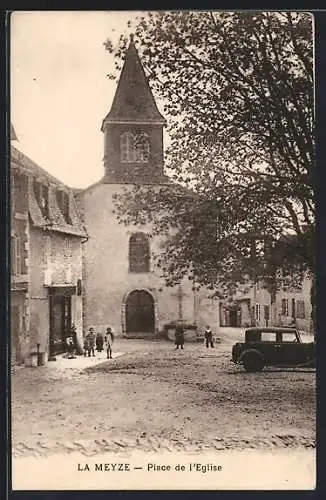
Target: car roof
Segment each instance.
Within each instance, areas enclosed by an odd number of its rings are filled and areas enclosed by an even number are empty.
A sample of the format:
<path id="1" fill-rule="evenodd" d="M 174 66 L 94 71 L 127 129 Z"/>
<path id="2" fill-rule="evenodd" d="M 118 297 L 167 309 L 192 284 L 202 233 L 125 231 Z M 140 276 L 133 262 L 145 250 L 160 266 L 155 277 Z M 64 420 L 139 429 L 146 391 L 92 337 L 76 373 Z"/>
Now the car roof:
<path id="1" fill-rule="evenodd" d="M 252 327 L 245 330 L 245 333 L 264 333 L 262 332 L 271 333 L 296 333 L 297 329 L 293 327 Z"/>

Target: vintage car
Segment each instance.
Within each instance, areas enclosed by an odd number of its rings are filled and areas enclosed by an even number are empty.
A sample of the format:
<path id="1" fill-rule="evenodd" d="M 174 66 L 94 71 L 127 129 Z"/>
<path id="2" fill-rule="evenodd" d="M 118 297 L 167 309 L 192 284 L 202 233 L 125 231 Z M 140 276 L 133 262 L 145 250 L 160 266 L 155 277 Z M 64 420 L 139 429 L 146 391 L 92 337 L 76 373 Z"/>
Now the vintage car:
<path id="1" fill-rule="evenodd" d="M 253 327 L 245 330 L 245 341 L 236 343 L 232 349 L 232 362 L 243 365 L 246 371 L 251 372 L 261 371 L 265 366 L 276 365 L 286 367 L 294 366 L 311 367 L 315 367 L 315 342 L 302 342 L 299 331 L 295 328 L 283 327 L 275 327 L 265 328 Z"/>

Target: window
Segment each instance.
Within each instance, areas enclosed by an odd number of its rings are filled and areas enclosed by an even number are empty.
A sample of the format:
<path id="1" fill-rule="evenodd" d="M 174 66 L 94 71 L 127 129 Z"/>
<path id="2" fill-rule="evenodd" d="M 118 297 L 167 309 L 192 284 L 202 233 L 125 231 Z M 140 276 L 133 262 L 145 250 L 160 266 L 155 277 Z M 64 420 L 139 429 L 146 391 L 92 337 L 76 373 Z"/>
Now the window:
<path id="1" fill-rule="evenodd" d="M 253 306 L 255 305 L 251 306 L 251 324 L 254 325 L 255 325 L 255 306 Z"/>
<path id="2" fill-rule="evenodd" d="M 147 163 L 149 159 L 149 137 L 146 133 L 136 134 L 132 134 L 131 132 L 127 132 L 122 134 L 120 140 L 120 144 L 121 162 L 126 163 Z"/>
<path id="3" fill-rule="evenodd" d="M 294 342 L 296 341 L 296 337 L 294 333 L 283 332 L 282 334 L 282 338 L 283 342 Z"/>
<path id="4" fill-rule="evenodd" d="M 70 238 L 66 237 L 64 241 L 64 256 L 65 276 L 65 281 L 67 282 L 71 282 L 72 280 L 72 243 Z"/>
<path id="5" fill-rule="evenodd" d="M 27 274 L 27 265 L 26 261 L 27 255 L 27 247 L 26 224 L 26 220 L 19 220 L 15 219 L 11 235 L 11 274 L 16 275 Z"/>
<path id="6" fill-rule="evenodd" d="M 64 241 L 64 254 L 65 258 L 69 258 L 68 259 L 72 257 L 72 250 L 71 239 L 67 237 L 66 237 Z"/>
<path id="7" fill-rule="evenodd" d="M 304 300 L 297 300 L 296 305 L 296 317 L 300 319 L 305 319 L 305 305 Z"/>
<path id="8" fill-rule="evenodd" d="M 49 196 L 48 187 L 45 185 L 35 180 L 33 185 L 35 197 L 36 199 L 42 214 L 44 218 L 48 219 L 49 217 Z"/>
<path id="9" fill-rule="evenodd" d="M 14 212 L 18 212 L 23 213 L 28 211 L 28 180 L 27 176 L 18 172 L 14 172 L 11 178 L 11 183 L 12 181 L 11 187 L 13 196 L 12 197 L 12 207 Z"/>
<path id="10" fill-rule="evenodd" d="M 67 224 L 71 224 L 71 221 L 69 213 L 69 194 L 66 192 L 62 190 L 57 190 L 56 193 L 57 203 L 63 216 L 65 221 Z"/>
<path id="11" fill-rule="evenodd" d="M 259 322 L 260 320 L 260 304 L 256 303 L 256 322 Z"/>
<path id="12" fill-rule="evenodd" d="M 288 299 L 284 298 L 282 299 L 281 310 L 281 315 L 284 316 L 288 316 Z"/>
<path id="13" fill-rule="evenodd" d="M 261 336 L 261 340 L 265 342 L 275 342 L 275 333 L 271 332 L 262 332 Z"/>
<path id="14" fill-rule="evenodd" d="M 11 274 L 16 276 L 17 275 L 22 274 L 22 256 L 21 239 L 18 235 L 14 235 L 12 236 L 11 237 Z"/>
<path id="15" fill-rule="evenodd" d="M 149 272 L 150 262 L 150 254 L 149 241 L 147 236 L 143 233 L 135 233 L 130 237 L 129 244 L 129 271 L 137 273 L 145 272 Z"/>

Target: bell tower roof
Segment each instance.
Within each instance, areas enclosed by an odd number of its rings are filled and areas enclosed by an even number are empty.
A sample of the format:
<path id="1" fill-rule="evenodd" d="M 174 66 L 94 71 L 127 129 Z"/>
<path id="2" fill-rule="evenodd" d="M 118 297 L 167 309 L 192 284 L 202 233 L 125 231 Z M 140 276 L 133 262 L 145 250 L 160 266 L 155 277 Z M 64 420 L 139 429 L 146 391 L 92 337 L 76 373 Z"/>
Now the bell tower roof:
<path id="1" fill-rule="evenodd" d="M 143 67 L 133 40 L 133 36 L 131 36 L 129 46 L 125 54 L 125 58 L 124 63 L 111 108 L 104 120 L 102 126 L 102 131 L 104 131 L 104 125 L 111 123 L 140 123 L 164 125 L 166 121 L 159 111 L 156 104 L 153 96 Z"/>

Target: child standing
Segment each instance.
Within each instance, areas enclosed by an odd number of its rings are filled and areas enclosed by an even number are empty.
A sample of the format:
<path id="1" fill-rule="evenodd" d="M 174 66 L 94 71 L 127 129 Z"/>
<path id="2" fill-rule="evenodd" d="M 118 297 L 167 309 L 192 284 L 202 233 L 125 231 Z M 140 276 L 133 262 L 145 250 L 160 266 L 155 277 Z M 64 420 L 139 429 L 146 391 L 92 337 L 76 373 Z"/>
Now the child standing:
<path id="1" fill-rule="evenodd" d="M 89 351 L 89 346 L 87 338 L 85 336 L 84 341 L 83 347 L 84 351 L 84 356 L 85 358 L 88 353 Z"/>
<path id="2" fill-rule="evenodd" d="M 213 334 L 212 330 L 211 330 L 209 325 L 208 324 L 205 330 L 204 335 L 206 346 L 206 348 L 209 348 L 209 345 L 212 349 L 214 347 L 213 340 Z"/>
<path id="3" fill-rule="evenodd" d="M 111 327 L 108 327 L 106 331 L 105 337 L 105 341 L 107 346 L 107 357 L 108 359 L 112 359 L 112 348 L 114 340 L 114 335 Z"/>
<path id="4" fill-rule="evenodd" d="M 94 328 L 90 327 L 89 332 L 86 337 L 86 338 L 88 345 L 88 356 L 95 356 L 94 350 L 95 340 Z"/>
<path id="5" fill-rule="evenodd" d="M 67 348 L 68 358 L 69 359 L 73 359 L 75 358 L 74 353 L 74 345 L 73 338 L 72 336 L 68 336 L 66 339 Z"/>
<path id="6" fill-rule="evenodd" d="M 96 349 L 98 352 L 102 352 L 103 348 L 104 341 L 102 333 L 98 332 L 96 336 Z"/>

